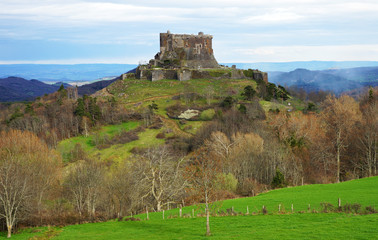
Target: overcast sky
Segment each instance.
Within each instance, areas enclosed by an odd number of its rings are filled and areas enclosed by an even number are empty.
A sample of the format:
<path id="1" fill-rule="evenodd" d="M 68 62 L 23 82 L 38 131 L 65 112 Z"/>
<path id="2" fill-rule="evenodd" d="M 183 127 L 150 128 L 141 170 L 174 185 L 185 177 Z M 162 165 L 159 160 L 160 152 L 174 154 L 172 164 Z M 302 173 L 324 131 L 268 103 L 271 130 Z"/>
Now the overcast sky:
<path id="1" fill-rule="evenodd" d="M 136 63 L 150 60 L 159 50 L 159 33 L 169 30 L 173 33 L 191 33 L 196 34 L 200 31 L 213 35 L 213 48 L 218 62 L 277 62 L 318 60 L 349 61 L 378 61 L 378 0 L 353 1 L 345 0 L 226 0 L 154 1 L 140 0 L 136 1 L 120 0 L 0 0 L 0 63 Z"/>

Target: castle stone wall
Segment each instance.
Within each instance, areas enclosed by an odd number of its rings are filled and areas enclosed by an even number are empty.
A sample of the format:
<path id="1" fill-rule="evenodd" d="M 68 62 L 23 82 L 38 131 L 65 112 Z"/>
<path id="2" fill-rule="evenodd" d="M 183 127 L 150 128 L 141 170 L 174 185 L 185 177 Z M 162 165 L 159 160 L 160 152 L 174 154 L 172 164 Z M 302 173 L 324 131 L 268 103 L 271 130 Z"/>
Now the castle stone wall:
<path id="1" fill-rule="evenodd" d="M 200 32 L 198 35 L 180 34 L 172 34 L 168 31 L 167 33 L 160 33 L 160 51 L 155 57 L 156 60 L 159 60 L 164 63 L 167 60 L 171 61 L 178 60 L 180 64 L 180 67 L 184 67 L 197 69 L 204 68 L 218 68 L 219 66 L 214 56 L 212 46 L 212 35 L 206 35 Z"/>

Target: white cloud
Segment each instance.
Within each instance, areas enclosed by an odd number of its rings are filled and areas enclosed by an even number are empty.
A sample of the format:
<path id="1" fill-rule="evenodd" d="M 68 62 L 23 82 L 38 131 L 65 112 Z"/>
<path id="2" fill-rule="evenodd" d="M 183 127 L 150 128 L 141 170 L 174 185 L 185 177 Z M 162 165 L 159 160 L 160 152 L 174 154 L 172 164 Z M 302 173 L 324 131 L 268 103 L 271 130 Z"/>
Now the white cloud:
<path id="1" fill-rule="evenodd" d="M 305 18 L 305 16 L 283 9 L 277 9 L 273 11 L 268 13 L 262 13 L 261 15 L 249 16 L 244 19 L 240 22 L 254 25 L 267 24 L 281 24 L 285 23 L 285 24 L 294 22 L 299 21 Z"/>
<path id="2" fill-rule="evenodd" d="M 130 52 L 132 60 L 148 59 L 154 56 L 140 56 L 142 50 L 158 43 L 158 33 L 169 29 L 178 33 L 194 33 L 201 31 L 215 35 L 213 42 L 216 56 L 219 61 L 272 61 L 325 59 L 346 60 L 377 60 L 374 42 L 378 37 L 376 26 L 378 19 L 378 0 L 270 0 L 264 1 L 256 0 L 193 0 L 189 2 L 165 0 L 160 1 L 144 0 L 133 1 L 128 0 L 0 0 L 0 39 L 16 40 L 29 39 L 48 41 L 58 41 L 73 44 L 91 44 L 124 45 L 134 50 Z M 92 61 L 84 56 L 81 60 Z"/>
<path id="3" fill-rule="evenodd" d="M 247 49 L 234 49 L 235 55 L 226 57 L 234 59 L 232 61 L 238 62 L 238 58 L 242 62 L 255 62 L 259 61 L 272 62 L 299 61 L 310 61 L 314 60 L 333 61 L 378 61 L 378 44 L 372 45 L 337 45 L 315 46 L 269 46 Z"/>

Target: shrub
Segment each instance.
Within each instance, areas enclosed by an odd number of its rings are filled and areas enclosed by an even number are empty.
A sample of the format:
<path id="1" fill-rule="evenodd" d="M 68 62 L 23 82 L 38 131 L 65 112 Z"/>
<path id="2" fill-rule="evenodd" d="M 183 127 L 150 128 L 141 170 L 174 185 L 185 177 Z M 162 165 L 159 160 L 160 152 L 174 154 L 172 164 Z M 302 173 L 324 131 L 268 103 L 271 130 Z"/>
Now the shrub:
<path id="1" fill-rule="evenodd" d="M 240 104 L 239 108 L 238 109 L 241 113 L 246 114 L 247 110 L 246 106 L 244 104 Z"/>
<path id="2" fill-rule="evenodd" d="M 165 138 L 165 134 L 163 133 L 158 133 L 156 136 L 157 139 L 164 139 Z"/>
<path id="3" fill-rule="evenodd" d="M 321 211 L 325 213 L 331 212 L 335 211 L 336 208 L 332 204 L 327 202 L 322 202 L 324 203 L 320 203 L 321 207 Z"/>
<path id="4" fill-rule="evenodd" d="M 253 89 L 253 87 L 249 85 L 244 88 L 244 92 L 241 95 L 247 100 L 252 100 L 256 93 L 255 89 Z"/>
<path id="5" fill-rule="evenodd" d="M 351 203 L 347 203 L 341 207 L 341 210 L 346 213 L 353 213 L 357 214 L 360 213 L 361 208 L 361 204 L 357 203 L 349 204 Z"/>
<path id="6" fill-rule="evenodd" d="M 378 213 L 378 211 L 375 210 L 374 206 L 366 206 L 365 211 L 366 214 L 371 214 Z"/>
<path id="7" fill-rule="evenodd" d="M 285 180 L 284 175 L 282 174 L 278 168 L 276 169 L 276 173 L 273 179 L 271 184 L 272 188 L 282 188 L 287 186 L 287 184 Z"/>
<path id="8" fill-rule="evenodd" d="M 220 190 L 225 190 L 233 192 L 236 192 L 238 181 L 232 173 L 228 173 L 228 174 L 223 173 L 217 176 L 217 184 L 216 188 Z"/>
<path id="9" fill-rule="evenodd" d="M 232 106 L 235 102 L 235 101 L 231 96 L 227 96 L 221 103 L 222 104 L 220 104 L 222 108 L 226 108 L 227 109 L 232 107 Z"/>
<path id="10" fill-rule="evenodd" d="M 264 191 L 268 189 L 268 186 L 260 183 L 259 182 L 255 180 L 250 178 L 245 178 L 242 183 L 239 183 L 237 191 L 239 192 L 237 193 L 243 196 L 253 196 Z"/>
<path id="11" fill-rule="evenodd" d="M 207 121 L 212 120 L 215 115 L 215 110 L 213 109 L 209 109 L 202 111 L 200 115 L 200 120 L 205 121 Z"/>

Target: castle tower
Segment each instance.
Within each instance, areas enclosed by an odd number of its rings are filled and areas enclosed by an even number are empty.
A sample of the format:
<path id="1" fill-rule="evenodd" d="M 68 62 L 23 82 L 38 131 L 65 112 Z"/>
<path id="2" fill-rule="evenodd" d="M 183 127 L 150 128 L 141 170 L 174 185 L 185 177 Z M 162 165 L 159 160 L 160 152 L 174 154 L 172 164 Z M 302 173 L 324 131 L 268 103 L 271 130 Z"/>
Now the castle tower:
<path id="1" fill-rule="evenodd" d="M 204 34 L 203 32 L 199 32 L 198 35 L 182 34 L 171 34 L 169 30 L 167 33 L 160 33 L 160 52 L 156 54 L 155 59 L 163 65 L 172 64 L 178 65 L 178 67 L 185 68 L 197 69 L 206 68 L 218 68 L 219 66 L 214 56 L 212 46 L 212 36 Z"/>

